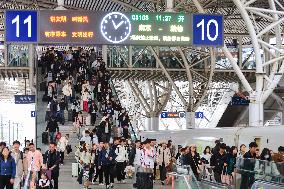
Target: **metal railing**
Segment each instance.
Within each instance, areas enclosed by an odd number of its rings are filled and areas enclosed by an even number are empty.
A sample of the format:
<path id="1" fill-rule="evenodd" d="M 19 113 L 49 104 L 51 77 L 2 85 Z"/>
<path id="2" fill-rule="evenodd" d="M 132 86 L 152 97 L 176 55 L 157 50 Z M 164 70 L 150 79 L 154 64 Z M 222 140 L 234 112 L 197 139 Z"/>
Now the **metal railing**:
<path id="1" fill-rule="evenodd" d="M 276 162 L 272 160 L 267 161 L 267 160 L 252 159 L 246 158 L 237 158 L 236 168 L 236 172 L 240 174 L 242 178 L 241 179 L 241 186 L 245 179 L 250 179 L 251 183 L 248 184 L 253 184 L 252 182 L 255 181 L 260 181 L 267 182 L 273 184 L 282 185 L 280 186 L 284 187 L 284 163 L 282 158 L 282 162 Z M 277 158 L 278 156 L 283 158 L 283 154 L 282 156 L 279 154 L 275 154 L 272 158 Z"/>
<path id="2" fill-rule="evenodd" d="M 110 78 L 109 83 L 110 84 L 112 91 L 113 95 L 117 98 L 115 99 L 118 99 L 119 104 L 121 105 L 121 102 L 118 95 L 113 83 L 111 79 Z M 129 121 L 129 125 L 131 129 L 130 131 L 131 131 L 135 141 L 136 140 L 138 139 L 135 131 L 131 122 L 132 121 Z"/>

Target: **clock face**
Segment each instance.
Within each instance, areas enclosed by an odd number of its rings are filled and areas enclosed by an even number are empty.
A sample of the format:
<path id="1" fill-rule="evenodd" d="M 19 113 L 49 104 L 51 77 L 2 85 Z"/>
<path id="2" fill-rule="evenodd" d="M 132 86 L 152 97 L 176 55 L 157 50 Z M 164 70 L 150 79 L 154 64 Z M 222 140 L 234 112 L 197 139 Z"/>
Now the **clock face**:
<path id="1" fill-rule="evenodd" d="M 126 40 L 129 36 L 131 32 L 131 24 L 127 16 L 119 12 L 112 12 L 104 16 L 104 17 L 101 22 L 101 32 L 104 38 L 108 41 L 112 43 L 120 43 Z"/>

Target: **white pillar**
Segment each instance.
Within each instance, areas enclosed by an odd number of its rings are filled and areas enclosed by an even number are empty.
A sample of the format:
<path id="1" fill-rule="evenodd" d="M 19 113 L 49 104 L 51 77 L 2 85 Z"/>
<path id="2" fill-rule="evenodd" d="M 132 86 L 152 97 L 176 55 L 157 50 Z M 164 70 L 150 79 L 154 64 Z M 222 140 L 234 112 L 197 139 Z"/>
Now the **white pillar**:
<path id="1" fill-rule="evenodd" d="M 151 127 L 152 131 L 158 131 L 159 129 L 159 117 L 151 117 Z"/>
<path id="2" fill-rule="evenodd" d="M 34 46 L 33 44 L 29 44 L 28 47 L 28 58 L 29 74 L 29 86 L 32 92 L 32 94 L 36 94 L 36 88 L 34 86 L 34 58 L 35 54 L 33 53 L 35 53 Z"/>
<path id="3" fill-rule="evenodd" d="M 128 57 L 129 55 L 128 59 L 129 63 L 128 61 L 129 67 L 133 68 L 131 67 L 133 67 L 133 62 L 132 58 L 133 54 L 133 46 L 129 46 L 128 51 Z"/>
<path id="4" fill-rule="evenodd" d="M 250 104 L 249 105 L 249 126 L 252 127 L 256 127 L 261 126 L 259 127 L 263 126 L 264 122 L 264 116 L 263 107 L 263 103 L 260 101 L 251 100 Z"/>
<path id="5" fill-rule="evenodd" d="M 193 128 L 195 128 L 195 112 L 186 112 L 186 129 Z"/>
<path id="6" fill-rule="evenodd" d="M 280 113 L 282 114 L 281 119 L 281 125 L 284 125 L 284 110 Z"/>
<path id="7" fill-rule="evenodd" d="M 58 6 L 64 6 L 64 0 L 58 0 Z"/>
<path id="8" fill-rule="evenodd" d="M 166 11 L 169 12 L 173 12 L 174 2 L 174 0 L 166 0 Z"/>
<path id="9" fill-rule="evenodd" d="M 102 45 L 102 57 L 103 61 L 107 64 L 105 65 L 108 65 L 107 60 L 107 45 Z"/>
<path id="10" fill-rule="evenodd" d="M 145 125 L 146 123 L 146 129 L 147 131 L 151 131 L 152 130 L 151 123 L 151 118 L 150 117 L 146 117 L 145 123 L 146 121 Z"/>

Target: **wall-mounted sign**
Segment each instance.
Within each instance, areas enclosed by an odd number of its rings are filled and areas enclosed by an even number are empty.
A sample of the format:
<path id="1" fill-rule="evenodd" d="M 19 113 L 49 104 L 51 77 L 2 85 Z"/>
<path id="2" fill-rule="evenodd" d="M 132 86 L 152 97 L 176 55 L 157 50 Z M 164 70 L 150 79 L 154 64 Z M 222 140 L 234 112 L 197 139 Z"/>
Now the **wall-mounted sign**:
<path id="1" fill-rule="evenodd" d="M 161 114 L 161 118 L 184 118 L 186 117 L 186 113 L 184 112 L 162 112 Z M 195 112 L 195 118 L 204 118 L 204 113 L 202 112 Z"/>
<path id="2" fill-rule="evenodd" d="M 91 44 L 111 44 L 146 45 L 169 45 L 173 46 L 178 45 L 189 45 L 191 42 L 191 17 L 189 14 L 177 13 L 167 13 L 125 12 L 108 12 L 74 11 L 64 11 L 44 10 L 39 13 L 40 21 L 39 27 L 40 33 L 40 43 L 68 43 Z"/>
<path id="3" fill-rule="evenodd" d="M 34 42 L 34 43 L 38 41 L 37 38 L 37 34 L 38 30 L 37 25 L 37 19 L 38 19 L 37 15 L 37 11 L 33 11 L 29 10 L 30 11 L 25 11 L 7 10 L 5 14 L 5 25 L 6 23 L 5 30 L 5 34 L 6 42 Z"/>
<path id="4" fill-rule="evenodd" d="M 50 10 L 30 11 L 22 11 L 8 10 L 6 13 L 6 42 L 36 42 L 40 44 L 73 44 L 92 45 L 96 44 L 117 45 L 164 46 L 183 46 L 198 45 L 219 46 L 223 46 L 223 16 L 217 15 L 195 14 L 160 12 L 105 12 L 83 11 L 57 10 Z"/>
<path id="5" fill-rule="evenodd" d="M 35 103 L 35 95 L 15 95 L 15 104 L 28 104 Z"/>
<path id="6" fill-rule="evenodd" d="M 31 117 L 35 117 L 36 116 L 36 112 L 35 111 L 31 111 Z"/>
<path id="7" fill-rule="evenodd" d="M 249 105 L 250 101 L 251 100 L 238 96 L 233 96 L 231 100 L 230 105 L 234 106 L 241 105 L 245 105 L 245 106 Z"/>

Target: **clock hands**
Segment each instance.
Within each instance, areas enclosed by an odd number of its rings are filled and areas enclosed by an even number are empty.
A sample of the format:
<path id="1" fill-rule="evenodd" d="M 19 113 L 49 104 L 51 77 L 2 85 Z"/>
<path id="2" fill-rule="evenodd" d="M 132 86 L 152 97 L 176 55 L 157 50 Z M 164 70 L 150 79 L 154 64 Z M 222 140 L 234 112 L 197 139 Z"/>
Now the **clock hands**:
<path id="1" fill-rule="evenodd" d="M 121 21 L 117 26 L 114 21 L 113 19 L 112 21 L 113 25 L 116 31 L 124 22 L 125 21 Z"/>

